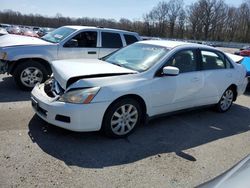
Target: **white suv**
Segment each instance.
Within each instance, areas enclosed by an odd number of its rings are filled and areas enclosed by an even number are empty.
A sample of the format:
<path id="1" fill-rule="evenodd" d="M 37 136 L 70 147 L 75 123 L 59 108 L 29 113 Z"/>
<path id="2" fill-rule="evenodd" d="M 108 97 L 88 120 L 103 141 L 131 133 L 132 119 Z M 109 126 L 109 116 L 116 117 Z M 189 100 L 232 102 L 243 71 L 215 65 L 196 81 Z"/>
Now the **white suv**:
<path id="1" fill-rule="evenodd" d="M 2 36 L 0 39 L 0 73 L 8 73 L 14 76 L 16 83 L 22 89 L 28 90 L 33 88 L 36 83 L 45 81 L 51 73 L 50 61 L 64 59 L 78 59 L 80 58 L 95 59 L 103 57 L 120 48 L 140 40 L 139 34 L 127 31 L 112 29 L 95 27 L 79 26 L 65 26 L 57 29 L 39 39 L 30 37 L 11 35 Z"/>

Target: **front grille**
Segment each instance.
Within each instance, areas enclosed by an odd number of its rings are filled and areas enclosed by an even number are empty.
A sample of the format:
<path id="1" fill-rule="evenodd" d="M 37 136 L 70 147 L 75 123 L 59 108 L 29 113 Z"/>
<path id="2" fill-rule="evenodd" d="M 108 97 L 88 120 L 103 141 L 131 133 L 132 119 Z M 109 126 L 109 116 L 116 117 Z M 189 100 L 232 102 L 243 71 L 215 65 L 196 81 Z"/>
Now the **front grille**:
<path id="1" fill-rule="evenodd" d="M 56 97 L 57 96 L 62 95 L 64 91 L 62 87 L 59 84 L 54 78 L 50 78 L 52 79 L 47 80 L 44 85 L 44 90 L 47 95 L 52 98 Z"/>

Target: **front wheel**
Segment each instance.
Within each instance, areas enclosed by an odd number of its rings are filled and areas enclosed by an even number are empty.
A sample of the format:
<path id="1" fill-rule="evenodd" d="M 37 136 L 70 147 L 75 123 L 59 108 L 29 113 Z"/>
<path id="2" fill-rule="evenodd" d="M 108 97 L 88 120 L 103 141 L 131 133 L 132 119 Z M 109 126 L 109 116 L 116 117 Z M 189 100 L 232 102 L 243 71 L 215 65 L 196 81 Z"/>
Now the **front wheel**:
<path id="1" fill-rule="evenodd" d="M 124 137 L 128 135 L 133 132 L 133 131 L 140 122 L 141 121 L 142 111 L 140 105 L 136 100 L 132 99 L 123 99 L 111 105 L 106 112 L 103 120 L 102 129 L 107 136 L 118 138 Z"/>
<path id="2" fill-rule="evenodd" d="M 216 110 L 220 112 L 225 112 L 229 110 L 232 105 L 234 97 L 235 94 L 233 89 L 232 88 L 228 88 L 223 94 L 220 100 L 217 104 L 216 106 Z"/>
<path id="3" fill-rule="evenodd" d="M 43 65 L 38 62 L 30 60 L 31 61 L 24 62 L 17 66 L 15 70 L 13 75 L 16 83 L 22 90 L 30 90 L 38 83 L 44 82 L 48 77 L 48 72 L 46 68 Z"/>

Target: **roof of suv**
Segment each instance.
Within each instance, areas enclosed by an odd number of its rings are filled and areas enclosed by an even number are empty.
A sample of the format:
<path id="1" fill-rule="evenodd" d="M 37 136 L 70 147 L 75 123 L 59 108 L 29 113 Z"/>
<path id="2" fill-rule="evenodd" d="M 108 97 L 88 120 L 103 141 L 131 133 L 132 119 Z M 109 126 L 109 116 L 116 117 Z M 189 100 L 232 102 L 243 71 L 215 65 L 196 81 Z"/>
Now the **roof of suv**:
<path id="1" fill-rule="evenodd" d="M 136 34 L 138 33 L 124 30 L 117 29 L 105 28 L 101 27 L 87 26 L 82 26 L 70 25 L 68 25 L 63 27 L 66 27 L 79 30 L 84 29 L 95 29 L 104 30 L 108 31 L 106 30 L 113 31 L 127 33 L 132 33 Z"/>

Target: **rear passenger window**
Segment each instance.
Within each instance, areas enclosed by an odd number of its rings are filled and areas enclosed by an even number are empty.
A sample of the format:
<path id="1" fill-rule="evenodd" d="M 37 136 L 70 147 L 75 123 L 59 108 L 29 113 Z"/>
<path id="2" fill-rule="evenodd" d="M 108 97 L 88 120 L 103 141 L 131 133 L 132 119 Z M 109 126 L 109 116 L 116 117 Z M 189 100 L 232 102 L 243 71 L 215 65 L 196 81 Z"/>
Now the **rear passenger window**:
<path id="1" fill-rule="evenodd" d="M 127 45 L 131 44 L 138 41 L 138 40 L 135 36 L 126 34 L 124 34 L 125 40 Z"/>
<path id="2" fill-rule="evenodd" d="M 232 68 L 232 66 L 230 62 L 227 59 L 226 60 L 224 55 L 218 52 L 219 53 L 208 51 L 203 50 L 201 51 L 202 59 L 202 69 L 204 70 L 208 70 L 221 69 Z"/>
<path id="3" fill-rule="evenodd" d="M 116 33 L 102 32 L 102 47 L 105 48 L 119 48 L 123 47 L 122 41 L 120 35 L 121 34 Z"/>

